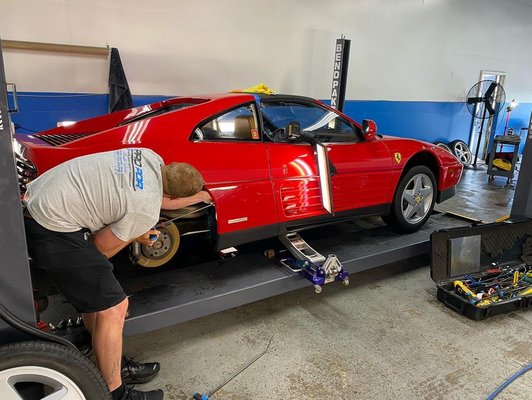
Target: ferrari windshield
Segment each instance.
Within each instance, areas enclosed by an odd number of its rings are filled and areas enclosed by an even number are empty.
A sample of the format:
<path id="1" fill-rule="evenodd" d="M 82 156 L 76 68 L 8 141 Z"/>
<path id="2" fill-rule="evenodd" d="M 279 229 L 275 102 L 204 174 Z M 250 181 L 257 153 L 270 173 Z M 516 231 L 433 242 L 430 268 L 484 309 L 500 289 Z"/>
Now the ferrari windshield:
<path id="1" fill-rule="evenodd" d="M 334 112 L 324 107 L 321 107 L 315 104 L 311 104 L 292 102 L 261 102 L 261 109 L 262 113 L 274 129 L 284 129 L 289 123 L 294 121 L 299 123 L 303 131 L 312 132 L 319 134 L 328 133 L 326 134 L 337 133 L 354 133 L 353 127 L 343 118 Z"/>

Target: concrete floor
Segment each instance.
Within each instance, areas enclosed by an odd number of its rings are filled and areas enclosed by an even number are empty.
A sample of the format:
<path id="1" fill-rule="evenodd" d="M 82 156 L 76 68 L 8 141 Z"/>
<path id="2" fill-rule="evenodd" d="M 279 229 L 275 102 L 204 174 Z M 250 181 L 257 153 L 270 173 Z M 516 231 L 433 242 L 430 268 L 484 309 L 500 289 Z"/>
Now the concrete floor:
<path id="1" fill-rule="evenodd" d="M 436 211 L 448 211 L 487 222 L 493 222 L 502 217 L 510 213 L 514 194 L 518 176 L 518 171 L 516 171 L 512 180 L 508 182 L 507 178 L 498 176 L 488 179 L 487 168 L 480 159 L 477 168 L 469 167 L 465 169 L 455 197 L 435 206 Z M 520 164 L 516 167 L 520 169 Z"/>
<path id="2" fill-rule="evenodd" d="M 138 388 L 165 388 L 167 400 L 190 399 L 193 392 L 207 392 L 225 380 L 266 349 L 269 339 L 273 338 L 268 352 L 211 398 L 229 400 L 279 399 L 484 399 L 509 377 L 532 361 L 532 313 L 528 311 L 513 312 L 476 322 L 456 314 L 437 301 L 435 284 L 430 278 L 427 259 L 417 259 L 351 275 L 351 286 L 330 285 L 318 296 L 310 287 L 150 333 L 129 338 L 125 342 L 126 353 L 140 360 L 158 360 L 163 367 L 157 380 Z M 499 178 L 488 182 L 485 170 L 468 169 L 460 186 L 458 196 L 439 206 L 441 210 L 454 211 L 487 221 L 492 221 L 509 213 L 514 186 L 504 187 L 507 179 Z M 532 372 L 518 379 L 496 398 L 501 399 L 532 399 Z"/>

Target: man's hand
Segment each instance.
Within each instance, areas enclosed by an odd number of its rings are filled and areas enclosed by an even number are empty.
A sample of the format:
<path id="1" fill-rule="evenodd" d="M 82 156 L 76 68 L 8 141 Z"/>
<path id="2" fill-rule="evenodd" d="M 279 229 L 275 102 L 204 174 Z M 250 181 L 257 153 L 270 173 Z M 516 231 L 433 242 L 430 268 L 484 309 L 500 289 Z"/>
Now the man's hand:
<path id="1" fill-rule="evenodd" d="M 156 241 L 160 233 L 160 231 L 156 230 L 150 230 L 136 239 L 136 241 L 143 245 L 150 247 L 152 246 L 155 241 Z M 152 235 L 158 236 L 155 240 L 151 240 L 150 237 Z"/>
<path id="2" fill-rule="evenodd" d="M 210 195 L 207 191 L 203 190 L 202 190 L 196 194 L 196 197 L 197 195 L 200 202 L 204 202 L 208 204 L 210 204 L 212 203 L 212 199 Z"/>

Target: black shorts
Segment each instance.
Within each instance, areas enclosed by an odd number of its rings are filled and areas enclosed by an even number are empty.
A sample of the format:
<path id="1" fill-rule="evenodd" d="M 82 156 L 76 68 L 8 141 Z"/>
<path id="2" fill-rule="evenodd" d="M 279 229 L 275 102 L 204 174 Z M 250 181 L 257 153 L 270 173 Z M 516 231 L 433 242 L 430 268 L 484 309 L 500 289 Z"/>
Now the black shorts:
<path id="1" fill-rule="evenodd" d="M 127 297 L 113 273 L 113 266 L 109 261 L 95 246 L 89 238 L 90 230 L 84 229 L 69 233 L 56 232 L 44 228 L 33 219 L 24 217 L 29 254 L 37 266 L 45 270 L 78 312 L 83 313 L 90 313 L 105 310 L 122 302 Z"/>

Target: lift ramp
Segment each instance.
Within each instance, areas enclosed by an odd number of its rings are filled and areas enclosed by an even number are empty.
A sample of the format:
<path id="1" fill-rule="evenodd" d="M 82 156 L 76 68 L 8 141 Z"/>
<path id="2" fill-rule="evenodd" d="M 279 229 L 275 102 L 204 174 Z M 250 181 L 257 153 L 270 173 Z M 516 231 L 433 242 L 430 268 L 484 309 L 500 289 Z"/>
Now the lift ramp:
<path id="1" fill-rule="evenodd" d="M 250 249 L 242 246 L 237 257 L 197 264 L 173 270 L 159 271 L 134 271 L 118 277 L 130 297 L 130 315 L 126 321 L 125 332 L 126 336 L 139 334 L 158 329 L 306 287 L 313 291 L 312 284 L 300 275 L 280 266 L 281 254 L 274 258 L 265 258 L 258 242 L 253 244 Z M 410 234 L 398 234 L 370 219 L 338 224 L 305 231 L 302 235 L 311 246 L 324 254 L 334 253 L 350 273 L 352 281 L 356 281 L 354 273 L 430 253 L 430 234 L 436 230 L 465 225 L 464 220 L 443 214 L 434 214 L 420 231 Z M 272 241 L 262 244 L 267 247 Z"/>

